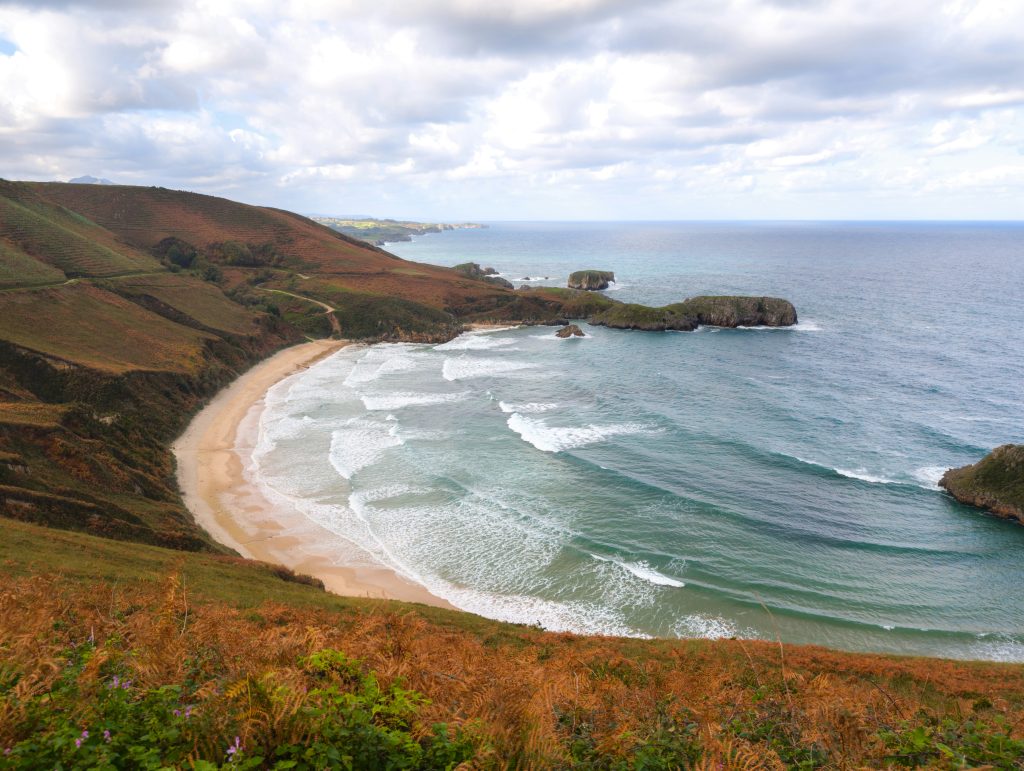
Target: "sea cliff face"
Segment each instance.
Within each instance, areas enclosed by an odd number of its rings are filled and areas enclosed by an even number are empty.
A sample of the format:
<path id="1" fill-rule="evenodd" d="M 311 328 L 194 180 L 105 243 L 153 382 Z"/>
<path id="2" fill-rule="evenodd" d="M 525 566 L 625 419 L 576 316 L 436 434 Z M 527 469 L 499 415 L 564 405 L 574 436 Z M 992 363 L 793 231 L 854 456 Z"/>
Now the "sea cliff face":
<path id="1" fill-rule="evenodd" d="M 999 516 L 1024 524 L 1024 445 L 1007 444 L 997 448 L 976 464 L 948 470 L 938 483 L 960 502 L 987 510 Z"/>
<path id="2" fill-rule="evenodd" d="M 797 314 L 793 305 L 785 299 L 765 297 L 718 296 L 700 296 L 659 308 L 655 308 L 634 304 L 614 304 L 587 319 L 591 324 L 617 328 L 657 331 L 670 330 L 691 331 L 702 325 L 726 327 L 751 326 L 790 326 L 797 323 Z"/>

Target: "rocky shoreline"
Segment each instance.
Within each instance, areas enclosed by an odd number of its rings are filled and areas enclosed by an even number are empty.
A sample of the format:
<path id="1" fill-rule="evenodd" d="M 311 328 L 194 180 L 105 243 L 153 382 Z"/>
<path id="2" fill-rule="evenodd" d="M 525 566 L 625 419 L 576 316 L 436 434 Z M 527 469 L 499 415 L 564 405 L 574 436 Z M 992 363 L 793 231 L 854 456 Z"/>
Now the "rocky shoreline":
<path id="1" fill-rule="evenodd" d="M 1024 445 L 1007 444 L 997 448 L 975 464 L 948 470 L 938 484 L 948 491 L 954 498 L 962 503 L 980 508 L 999 516 L 1024 525 Z"/>

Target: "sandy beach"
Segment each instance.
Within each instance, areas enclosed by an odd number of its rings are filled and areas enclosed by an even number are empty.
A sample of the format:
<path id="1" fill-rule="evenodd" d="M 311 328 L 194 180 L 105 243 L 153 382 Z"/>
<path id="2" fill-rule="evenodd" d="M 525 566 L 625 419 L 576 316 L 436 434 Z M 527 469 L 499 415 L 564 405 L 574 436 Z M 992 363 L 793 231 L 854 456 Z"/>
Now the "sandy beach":
<path id="1" fill-rule="evenodd" d="M 192 421 L 172 447 L 177 461 L 177 477 L 184 501 L 199 525 L 220 543 L 248 558 L 284 565 L 293 570 L 320 578 L 329 590 L 340 595 L 395 599 L 452 608 L 450 604 L 384 566 L 338 564 L 338 556 L 328 546 L 339 538 L 293 509 L 269 501 L 243 476 L 254 443 L 258 421 L 268 389 L 281 380 L 346 346 L 347 341 L 321 340 L 290 347 L 261 362 L 221 391 Z"/>

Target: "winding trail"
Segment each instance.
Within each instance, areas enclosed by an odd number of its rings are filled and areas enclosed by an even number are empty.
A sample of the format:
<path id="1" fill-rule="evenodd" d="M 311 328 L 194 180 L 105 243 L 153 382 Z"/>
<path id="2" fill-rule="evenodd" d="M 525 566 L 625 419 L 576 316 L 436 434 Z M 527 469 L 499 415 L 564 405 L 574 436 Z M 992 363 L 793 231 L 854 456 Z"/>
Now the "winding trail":
<path id="1" fill-rule="evenodd" d="M 313 303 L 324 309 L 324 315 L 328 316 L 329 321 L 332 328 L 332 332 L 336 337 L 341 337 L 341 328 L 338 320 L 334 313 L 336 309 L 324 302 L 305 296 L 283 290 L 273 289 L 267 289 L 256 287 L 259 291 L 282 294 Z"/>

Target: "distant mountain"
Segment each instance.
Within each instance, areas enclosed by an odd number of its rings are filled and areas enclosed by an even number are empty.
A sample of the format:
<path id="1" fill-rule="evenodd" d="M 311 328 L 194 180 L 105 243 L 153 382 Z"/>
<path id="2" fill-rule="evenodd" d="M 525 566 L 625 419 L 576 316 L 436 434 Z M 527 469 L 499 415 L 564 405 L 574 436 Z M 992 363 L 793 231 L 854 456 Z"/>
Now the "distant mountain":
<path id="1" fill-rule="evenodd" d="M 108 185 L 114 185 L 115 183 L 108 179 L 104 178 L 98 178 L 88 175 L 72 178 L 68 183 L 75 184 L 85 184 Z"/>

